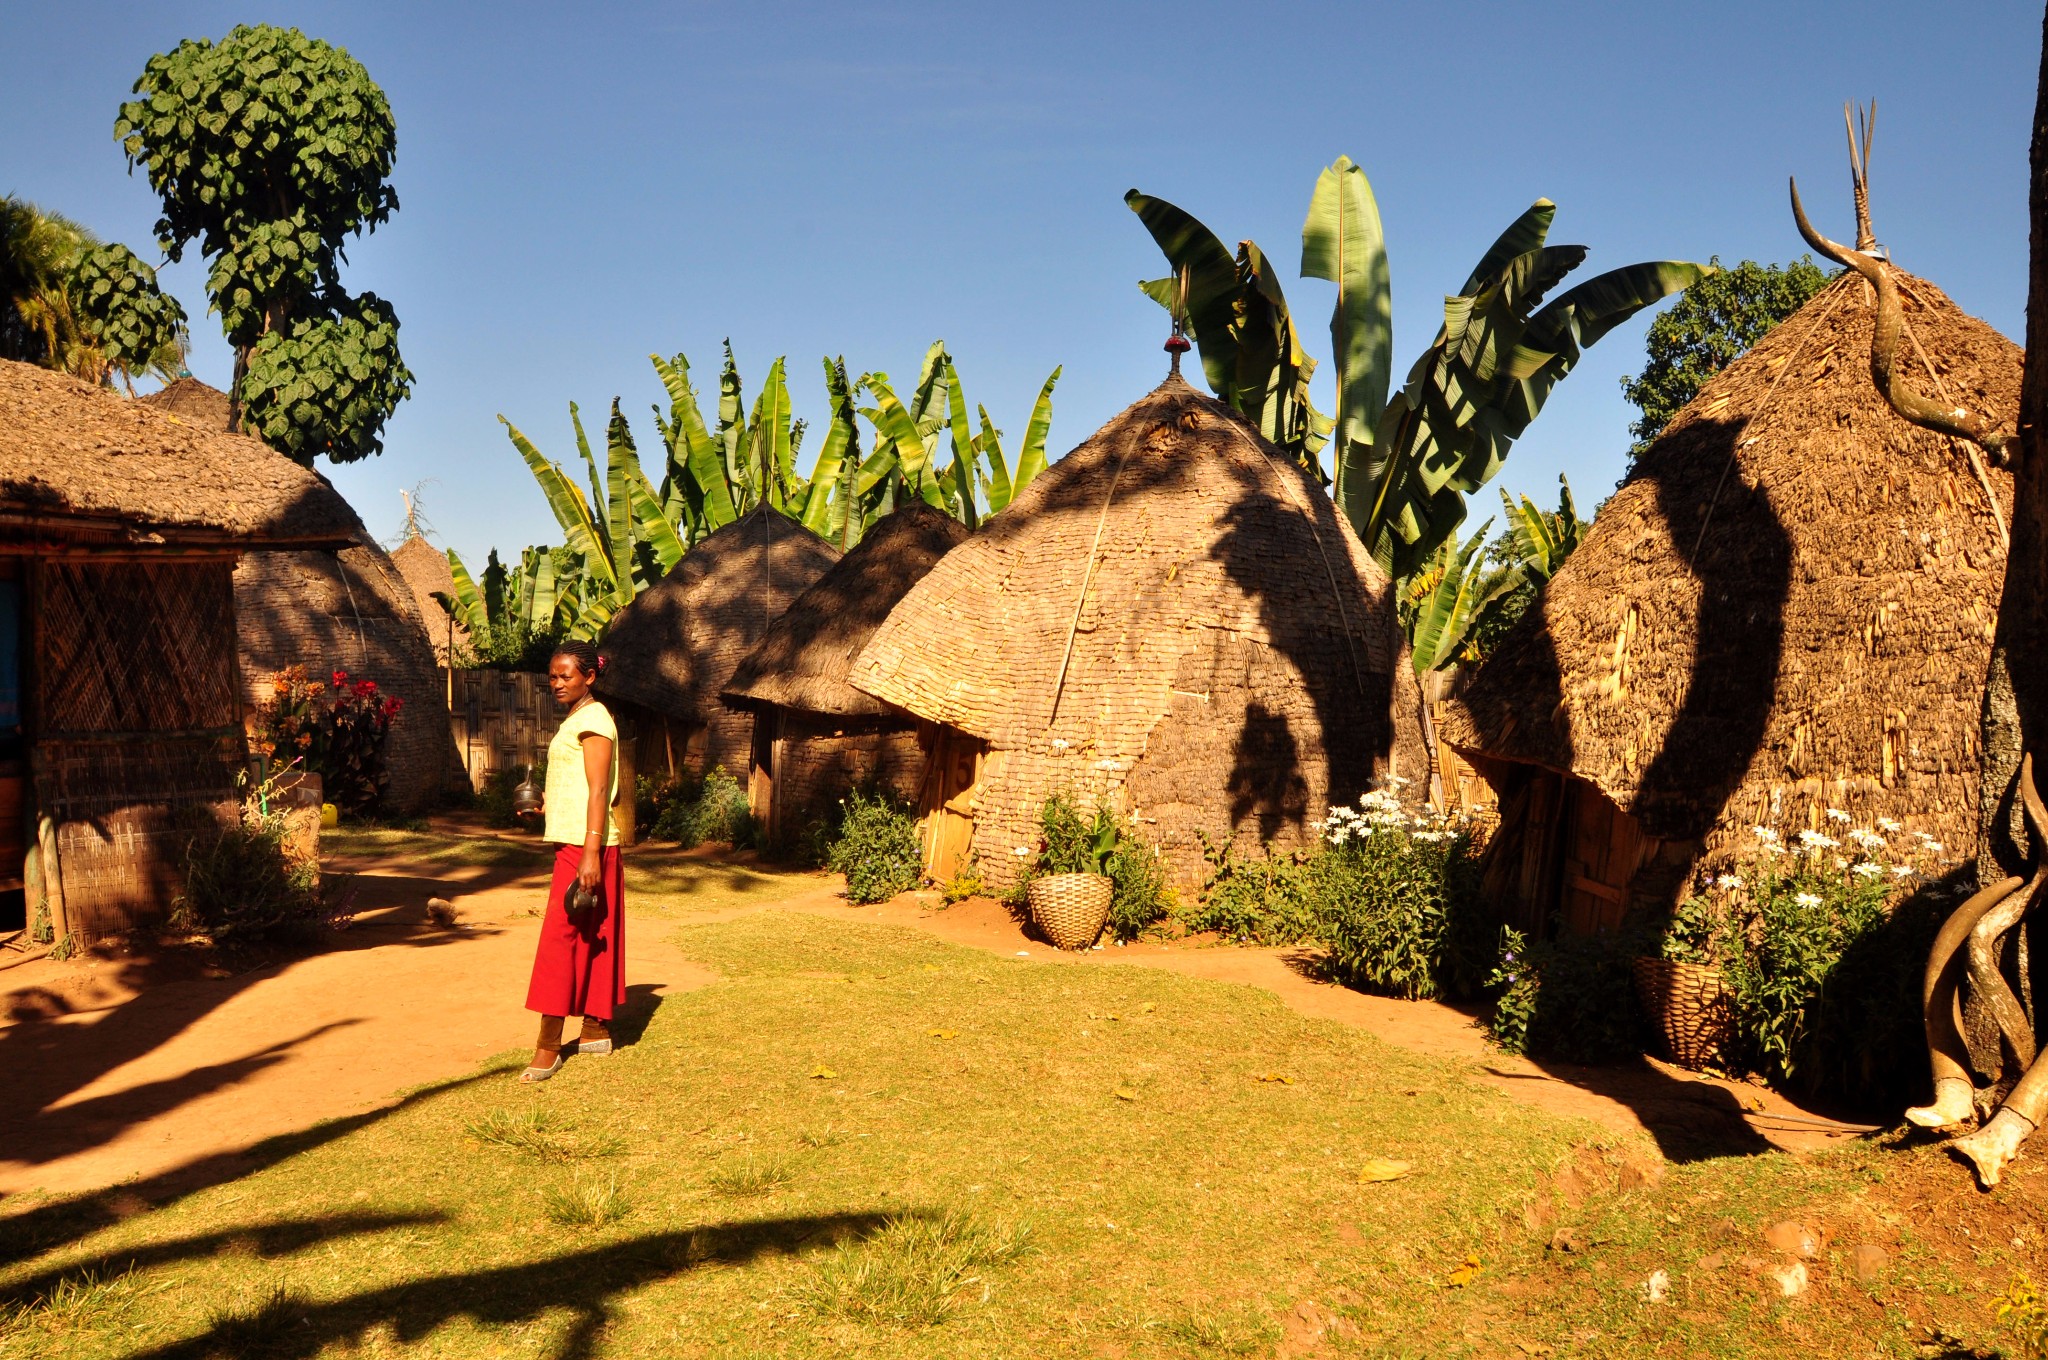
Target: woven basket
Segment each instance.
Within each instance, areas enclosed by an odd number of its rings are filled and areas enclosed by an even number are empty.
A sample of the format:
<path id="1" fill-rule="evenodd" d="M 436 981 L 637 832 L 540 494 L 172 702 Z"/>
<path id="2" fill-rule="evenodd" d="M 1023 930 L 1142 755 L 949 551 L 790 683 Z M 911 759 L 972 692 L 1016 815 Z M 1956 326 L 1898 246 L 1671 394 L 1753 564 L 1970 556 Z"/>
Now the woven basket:
<path id="1" fill-rule="evenodd" d="M 1113 881 L 1105 875 L 1070 873 L 1044 876 L 1030 880 L 1027 893 L 1032 919 L 1042 934 L 1059 949 L 1088 950 L 1101 933 L 1113 895 Z"/>
<path id="2" fill-rule="evenodd" d="M 1732 1035 L 1732 1005 L 1719 968 L 1640 956 L 1633 960 L 1634 980 L 1643 1011 L 1661 1035 L 1671 1061 L 1690 1070 L 1701 1070 L 1720 1059 Z"/>

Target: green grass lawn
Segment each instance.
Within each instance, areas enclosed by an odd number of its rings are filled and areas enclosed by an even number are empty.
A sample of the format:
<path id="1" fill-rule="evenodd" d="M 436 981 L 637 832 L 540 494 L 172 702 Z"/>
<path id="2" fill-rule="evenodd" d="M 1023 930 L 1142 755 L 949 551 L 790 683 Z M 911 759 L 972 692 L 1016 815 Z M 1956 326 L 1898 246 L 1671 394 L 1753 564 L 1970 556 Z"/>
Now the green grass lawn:
<path id="1" fill-rule="evenodd" d="M 1358 1031 L 1296 1015 L 1262 992 L 1133 967 L 1073 967 L 989 956 L 896 928 L 771 911 L 675 929 L 681 947 L 725 980 L 661 1002 L 638 1041 L 610 1059 L 572 1061 L 553 1083 L 520 1087 L 513 1052 L 469 1078 L 421 1091 L 394 1112 L 279 1144 L 268 1165 L 151 1210 L 105 1195 L 26 1208 L 0 1225 L 0 1356 L 1173 1356 L 1347 1354 L 1420 1356 L 1967 1355 L 1997 1338 L 1989 1302 L 2016 1264 L 2048 1254 L 2038 1237 L 2040 1190 L 2008 1189 L 1997 1218 L 1936 1153 L 1863 1147 L 1804 1159 L 1775 1154 L 1662 1168 L 1651 1147 L 1520 1105 L 1472 1081 L 1459 1065 L 1409 1056 Z M 1799 1299 L 1760 1285 L 1766 1224 L 1799 1213 L 1834 1233 Z M 1853 1278 L 1846 1257 L 1862 1236 L 1885 1246 L 1889 1261 L 1868 1283 Z M 1410 1162 L 1404 1178 L 1362 1183 L 1369 1159 Z M 1646 1279 L 1661 1268 L 1674 1282 L 1664 1303 L 1646 1300 Z M 1967 1251 L 1940 1221 L 1981 1227 Z M 1928 1213 L 1925 1200 L 1945 1192 L 1965 1211 Z"/>

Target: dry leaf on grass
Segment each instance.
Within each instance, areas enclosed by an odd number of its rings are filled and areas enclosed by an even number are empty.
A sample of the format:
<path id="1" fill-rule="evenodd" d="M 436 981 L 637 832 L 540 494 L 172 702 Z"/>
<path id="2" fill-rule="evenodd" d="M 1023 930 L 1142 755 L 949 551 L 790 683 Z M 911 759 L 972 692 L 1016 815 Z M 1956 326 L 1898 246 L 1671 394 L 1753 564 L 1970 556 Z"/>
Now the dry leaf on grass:
<path id="1" fill-rule="evenodd" d="M 1363 1163 L 1358 1179 L 1362 1183 L 1380 1183 L 1403 1179 L 1411 1173 L 1412 1167 L 1408 1161 L 1375 1158 Z"/>
<path id="2" fill-rule="evenodd" d="M 958 1031 L 950 1029 L 934 1028 L 927 1032 L 929 1037 L 945 1040 L 949 1040 L 957 1037 Z"/>
<path id="3" fill-rule="evenodd" d="M 820 1064 L 809 1074 L 811 1079 L 828 1079 L 835 1078 L 840 1074 L 827 1066 Z"/>
<path id="4" fill-rule="evenodd" d="M 1269 1072 L 1257 1075 L 1256 1080 L 1265 1083 L 1277 1083 L 1290 1085 L 1294 1084 L 1294 1077 L 1276 1072 Z"/>
<path id="5" fill-rule="evenodd" d="M 1463 1288 L 1479 1276 L 1483 1269 L 1481 1259 L 1475 1254 L 1467 1256 L 1462 1264 L 1451 1272 L 1447 1279 L 1448 1286 L 1454 1288 Z"/>
<path id="6" fill-rule="evenodd" d="M 1136 1093 L 1129 1088 L 1119 1087 L 1113 1093 L 1116 1098 L 1125 1101 L 1135 1101 L 1137 1097 Z"/>

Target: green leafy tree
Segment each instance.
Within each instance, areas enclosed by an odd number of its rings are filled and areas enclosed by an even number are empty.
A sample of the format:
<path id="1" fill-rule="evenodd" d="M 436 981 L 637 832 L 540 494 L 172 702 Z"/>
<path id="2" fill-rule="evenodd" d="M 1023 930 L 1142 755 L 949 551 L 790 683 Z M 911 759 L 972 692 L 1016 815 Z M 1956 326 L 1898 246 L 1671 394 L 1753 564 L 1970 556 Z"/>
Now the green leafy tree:
<path id="1" fill-rule="evenodd" d="M 0 357 L 46 366 L 99 383 L 117 374 L 132 388 L 132 376 L 147 371 L 169 379 L 184 367 L 186 315 L 177 300 L 160 291 L 154 270 L 123 245 L 103 243 L 85 227 L 19 199 L 0 199 Z"/>
<path id="2" fill-rule="evenodd" d="M 352 298 L 339 284 L 344 242 L 385 222 L 399 204 L 388 180 L 395 153 L 395 125 L 383 92 L 349 53 L 291 28 L 238 26 L 221 41 L 189 40 L 149 60 L 114 125 L 132 167 L 142 165 L 164 208 L 155 230 L 170 260 L 195 241 L 209 261 L 208 291 L 237 359 L 230 395 L 234 428 L 250 424 L 276 447 L 304 463 L 323 453 L 340 463 L 380 453 L 382 426 L 413 383 L 398 351 L 396 316 L 372 294 Z"/>
<path id="3" fill-rule="evenodd" d="M 1631 462 L 1640 457 L 1666 425 L 1708 381 L 1761 339 L 1771 328 L 1798 310 L 1829 281 L 1830 275 L 1806 256 L 1786 265 L 1762 265 L 1747 259 L 1730 269 L 1720 269 L 1718 256 L 1710 262 L 1718 270 L 1689 285 L 1676 303 L 1651 322 L 1645 342 L 1649 360 L 1640 374 L 1622 379 L 1623 395 L 1643 413 L 1631 426 Z"/>

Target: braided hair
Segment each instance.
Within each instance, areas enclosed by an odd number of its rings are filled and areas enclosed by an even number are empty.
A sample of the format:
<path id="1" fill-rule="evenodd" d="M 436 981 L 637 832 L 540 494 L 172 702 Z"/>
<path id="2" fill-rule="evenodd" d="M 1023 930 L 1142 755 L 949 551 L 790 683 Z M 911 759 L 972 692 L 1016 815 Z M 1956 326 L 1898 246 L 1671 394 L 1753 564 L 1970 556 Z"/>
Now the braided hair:
<path id="1" fill-rule="evenodd" d="M 567 657 L 573 660 L 583 673 L 594 678 L 602 675 L 607 665 L 607 658 L 603 657 L 593 642 L 580 641 L 564 641 L 556 645 L 551 655 L 551 660 L 556 657 Z"/>

